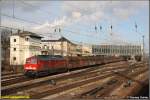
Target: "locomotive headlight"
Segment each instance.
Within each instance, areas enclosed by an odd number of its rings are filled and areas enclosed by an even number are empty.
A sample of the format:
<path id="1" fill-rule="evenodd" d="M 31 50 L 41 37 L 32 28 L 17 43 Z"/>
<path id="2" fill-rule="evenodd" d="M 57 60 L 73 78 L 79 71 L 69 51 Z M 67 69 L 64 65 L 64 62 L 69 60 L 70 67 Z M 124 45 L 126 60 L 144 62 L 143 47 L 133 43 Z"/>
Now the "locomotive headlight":
<path id="1" fill-rule="evenodd" d="M 31 69 L 33 67 L 30 66 L 27 68 Z"/>
<path id="2" fill-rule="evenodd" d="M 36 67 L 29 66 L 24 69 L 28 69 L 29 71 L 29 69 L 34 70 L 36 70 Z"/>
<path id="3" fill-rule="evenodd" d="M 36 70 L 36 67 L 32 67 L 33 70 Z"/>

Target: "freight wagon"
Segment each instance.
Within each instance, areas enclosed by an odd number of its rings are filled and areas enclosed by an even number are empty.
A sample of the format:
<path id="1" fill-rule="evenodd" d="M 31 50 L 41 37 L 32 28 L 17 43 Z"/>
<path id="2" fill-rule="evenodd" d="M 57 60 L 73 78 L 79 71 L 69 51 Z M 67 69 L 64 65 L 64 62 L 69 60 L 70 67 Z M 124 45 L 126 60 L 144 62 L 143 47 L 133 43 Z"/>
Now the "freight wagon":
<path id="1" fill-rule="evenodd" d="M 58 55 L 36 55 L 38 56 L 33 56 L 26 59 L 26 64 L 24 65 L 24 69 L 25 75 L 30 76 L 38 76 L 42 74 L 53 73 L 66 71 L 71 69 L 85 67 L 94 65 L 98 65 L 102 64 L 107 63 L 115 62 L 123 60 L 123 59 L 119 57 L 107 56 L 85 56 L 77 57 L 79 56 L 75 57 L 65 57 Z"/>

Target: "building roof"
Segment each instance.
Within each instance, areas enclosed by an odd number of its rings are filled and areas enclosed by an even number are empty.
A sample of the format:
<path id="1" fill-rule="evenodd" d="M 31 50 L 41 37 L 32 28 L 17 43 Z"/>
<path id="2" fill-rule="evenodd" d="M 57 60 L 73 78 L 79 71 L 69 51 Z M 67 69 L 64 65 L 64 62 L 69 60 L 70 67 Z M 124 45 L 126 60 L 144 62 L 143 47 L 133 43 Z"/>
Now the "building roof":
<path id="1" fill-rule="evenodd" d="M 95 46 L 142 46 L 139 44 L 101 44 L 99 45 L 92 45 Z"/>
<path id="2" fill-rule="evenodd" d="M 23 32 L 17 31 L 19 32 L 13 35 L 25 36 L 29 36 L 38 38 L 42 38 L 42 36 L 38 35 L 38 34 L 27 31 L 21 31 Z"/>
<path id="3" fill-rule="evenodd" d="M 59 42 L 64 41 L 62 42 L 66 41 L 72 44 L 77 45 L 66 38 L 64 37 L 62 37 L 57 40 L 42 40 L 42 42 Z"/>
<path id="4" fill-rule="evenodd" d="M 21 35 L 26 36 L 31 36 L 41 38 L 43 37 L 39 35 L 38 34 L 26 31 L 24 31 L 24 33 L 23 31 Z"/>

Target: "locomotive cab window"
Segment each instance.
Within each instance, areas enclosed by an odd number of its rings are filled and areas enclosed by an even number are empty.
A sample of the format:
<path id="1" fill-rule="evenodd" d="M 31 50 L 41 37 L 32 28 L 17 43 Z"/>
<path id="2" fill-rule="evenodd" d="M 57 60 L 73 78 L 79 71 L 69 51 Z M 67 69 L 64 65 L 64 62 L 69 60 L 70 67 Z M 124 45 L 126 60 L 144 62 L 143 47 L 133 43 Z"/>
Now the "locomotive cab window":
<path id="1" fill-rule="evenodd" d="M 30 60 L 31 65 L 32 64 L 36 64 L 37 63 L 37 59 L 34 58 Z"/>
<path id="2" fill-rule="evenodd" d="M 30 58 L 32 59 L 28 59 L 27 58 L 26 63 L 31 64 L 37 64 L 37 59 L 35 58 Z"/>

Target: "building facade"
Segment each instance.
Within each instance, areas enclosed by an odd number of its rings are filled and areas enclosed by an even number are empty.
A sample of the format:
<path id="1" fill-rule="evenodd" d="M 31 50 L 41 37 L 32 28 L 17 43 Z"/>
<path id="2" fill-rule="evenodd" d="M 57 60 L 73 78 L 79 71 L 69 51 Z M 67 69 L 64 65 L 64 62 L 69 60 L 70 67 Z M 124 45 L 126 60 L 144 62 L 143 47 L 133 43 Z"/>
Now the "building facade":
<path id="1" fill-rule="evenodd" d="M 92 46 L 90 46 L 82 45 L 82 55 L 85 56 L 91 56 L 92 54 Z"/>
<path id="2" fill-rule="evenodd" d="M 25 31 L 21 32 L 18 32 L 18 33 L 11 36 L 10 37 L 10 65 L 21 65 L 25 64 L 26 58 L 36 55 L 42 54 L 41 53 L 41 39 L 42 37 L 37 35 L 37 34 Z"/>
<path id="3" fill-rule="evenodd" d="M 92 48 L 92 53 L 95 55 L 104 55 L 119 56 L 141 56 L 142 54 L 142 46 L 140 45 L 114 45 L 105 44 L 101 45 L 93 45 Z"/>
<path id="4" fill-rule="evenodd" d="M 59 38 L 61 39 L 55 40 L 42 40 L 42 44 L 41 49 L 42 47 L 42 54 L 44 54 L 48 55 L 48 54 L 52 55 L 56 55 L 69 56 L 76 56 L 78 53 L 77 49 L 78 45 L 73 43 L 64 37 Z"/>

